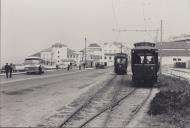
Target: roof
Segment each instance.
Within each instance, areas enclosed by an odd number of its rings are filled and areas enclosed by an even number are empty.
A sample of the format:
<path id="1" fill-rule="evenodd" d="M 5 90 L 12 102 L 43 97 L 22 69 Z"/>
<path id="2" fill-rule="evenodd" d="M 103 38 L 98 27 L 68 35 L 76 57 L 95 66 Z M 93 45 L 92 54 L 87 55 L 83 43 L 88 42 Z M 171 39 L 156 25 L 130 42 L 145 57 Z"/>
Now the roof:
<path id="1" fill-rule="evenodd" d="M 51 52 L 52 48 L 53 47 L 49 47 L 49 48 L 43 50 L 40 52 Z"/>
<path id="2" fill-rule="evenodd" d="M 91 45 L 90 43 L 88 47 L 99 47 L 101 46 L 95 43 L 92 43 Z"/>
<path id="3" fill-rule="evenodd" d="M 170 36 L 169 40 L 174 41 L 186 41 L 184 40 L 189 41 L 190 41 L 190 35 L 186 34 L 182 34 L 182 35 L 171 37 Z"/>
<path id="4" fill-rule="evenodd" d="M 84 52 L 85 50 L 86 49 L 82 49 L 78 52 Z"/>
<path id="5" fill-rule="evenodd" d="M 190 49 L 190 43 L 185 42 L 187 41 L 180 41 L 182 40 L 179 41 L 165 42 L 162 43 L 162 47 L 160 42 L 156 43 L 156 47 L 159 49 L 162 49 L 160 48 L 165 49 Z"/>
<path id="6" fill-rule="evenodd" d="M 38 52 L 28 57 L 33 57 L 33 56 L 37 57 L 41 57 L 41 53 L 39 52 Z"/>
<path id="7" fill-rule="evenodd" d="M 123 48 L 124 47 L 126 46 L 122 44 L 122 42 L 106 42 L 108 43 L 104 43 L 104 45 L 112 45 L 121 46 L 121 43 Z"/>
<path id="8" fill-rule="evenodd" d="M 56 43 L 51 46 L 53 47 L 66 47 L 68 46 L 61 43 Z"/>
<path id="9" fill-rule="evenodd" d="M 77 55 L 76 51 L 75 51 L 71 49 L 67 48 L 67 55 Z"/>
<path id="10" fill-rule="evenodd" d="M 30 56 L 28 57 L 24 58 L 26 59 L 42 59 L 40 57 L 36 56 Z"/>
<path id="11" fill-rule="evenodd" d="M 162 50 L 162 56 L 186 56 L 190 57 L 190 50 Z"/>

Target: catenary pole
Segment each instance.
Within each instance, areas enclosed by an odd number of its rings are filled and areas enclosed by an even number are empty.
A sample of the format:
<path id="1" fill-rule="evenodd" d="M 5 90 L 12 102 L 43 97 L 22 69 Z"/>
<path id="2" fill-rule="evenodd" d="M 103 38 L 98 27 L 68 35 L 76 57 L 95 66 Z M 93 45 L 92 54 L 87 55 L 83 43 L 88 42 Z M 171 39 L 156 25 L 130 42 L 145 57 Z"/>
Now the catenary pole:
<path id="1" fill-rule="evenodd" d="M 85 68 L 86 66 L 86 40 L 87 40 L 85 36 Z"/>

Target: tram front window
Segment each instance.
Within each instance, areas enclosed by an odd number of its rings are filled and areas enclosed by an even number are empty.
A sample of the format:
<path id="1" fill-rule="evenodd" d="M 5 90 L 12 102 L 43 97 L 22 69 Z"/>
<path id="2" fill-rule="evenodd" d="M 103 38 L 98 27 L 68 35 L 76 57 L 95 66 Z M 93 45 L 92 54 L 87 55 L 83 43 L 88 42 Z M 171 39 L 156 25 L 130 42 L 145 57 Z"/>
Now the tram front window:
<path id="1" fill-rule="evenodd" d="M 141 61 L 142 59 L 141 63 L 146 64 L 154 64 L 155 63 L 154 58 L 154 56 L 148 56 L 144 55 L 146 56 L 141 56 Z"/>
<path id="2" fill-rule="evenodd" d="M 140 54 L 136 54 L 134 57 L 134 64 L 154 64 L 155 63 L 155 59 L 153 55 L 148 55 L 142 54 L 144 55 Z"/>
<path id="3" fill-rule="evenodd" d="M 116 62 L 119 64 L 125 64 L 126 62 L 126 58 L 117 58 Z"/>

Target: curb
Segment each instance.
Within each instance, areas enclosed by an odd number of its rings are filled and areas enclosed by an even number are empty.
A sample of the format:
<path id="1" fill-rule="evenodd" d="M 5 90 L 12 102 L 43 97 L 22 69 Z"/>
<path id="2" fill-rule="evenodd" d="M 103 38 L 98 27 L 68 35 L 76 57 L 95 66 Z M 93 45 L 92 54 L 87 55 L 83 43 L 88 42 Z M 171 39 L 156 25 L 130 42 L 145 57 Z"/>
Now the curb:
<path id="1" fill-rule="evenodd" d="M 27 72 L 20 72 L 16 73 L 12 73 L 12 75 L 16 75 L 25 74 Z M 5 76 L 7 74 L 4 73 L 2 74 L 0 74 L 0 76 Z"/>

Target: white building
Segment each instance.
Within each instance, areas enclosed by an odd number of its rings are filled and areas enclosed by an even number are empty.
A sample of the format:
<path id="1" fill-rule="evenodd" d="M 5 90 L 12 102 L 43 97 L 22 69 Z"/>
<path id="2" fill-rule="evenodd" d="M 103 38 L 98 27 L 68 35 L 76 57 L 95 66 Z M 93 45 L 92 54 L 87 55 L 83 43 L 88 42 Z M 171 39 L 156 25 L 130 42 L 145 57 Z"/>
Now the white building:
<path id="1" fill-rule="evenodd" d="M 58 65 L 62 64 L 61 63 L 61 60 L 67 59 L 67 48 L 69 48 L 65 45 L 60 43 L 55 43 L 57 44 L 52 45 L 52 51 L 51 55 L 52 53 L 52 58 L 54 62 Z"/>
<path id="2" fill-rule="evenodd" d="M 86 49 L 86 60 L 87 66 L 94 67 L 96 63 L 101 62 L 102 58 L 102 50 L 101 46 L 95 43 L 91 43 L 93 44 L 89 44 L 89 45 Z M 85 62 L 85 51 L 83 48 L 80 52 L 80 62 L 83 63 Z"/>
<path id="3" fill-rule="evenodd" d="M 162 57 L 162 66 L 164 66 L 175 67 L 176 63 L 184 63 L 187 68 L 189 64 L 188 63 L 190 59 L 190 39 L 190 34 L 189 36 L 186 35 L 184 38 L 180 36 L 179 38 L 175 37 L 174 39 L 167 42 L 160 43 L 159 41 L 156 45 L 156 46 L 159 50 L 160 51 L 161 51 Z M 188 37 L 189 37 L 188 39 L 187 37 Z M 162 50 L 160 50 L 161 48 Z"/>
<path id="4" fill-rule="evenodd" d="M 128 54 L 129 57 L 130 49 L 128 47 L 123 44 L 119 42 L 111 42 L 109 43 L 104 43 L 102 47 L 102 56 L 103 60 L 102 60 L 105 64 L 106 65 L 110 66 L 113 65 L 114 65 L 114 57 L 116 53 L 122 53 L 120 52 Z"/>
<path id="5" fill-rule="evenodd" d="M 69 48 L 65 45 L 60 43 L 55 43 L 57 44 L 54 44 L 50 47 L 39 52 L 31 56 L 37 56 L 43 59 L 47 65 L 62 65 L 70 63 L 77 63 L 79 58 L 79 56 L 77 52 Z"/>

